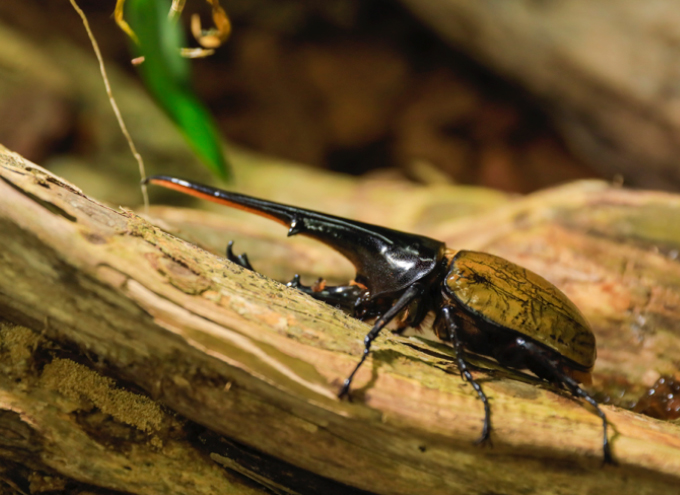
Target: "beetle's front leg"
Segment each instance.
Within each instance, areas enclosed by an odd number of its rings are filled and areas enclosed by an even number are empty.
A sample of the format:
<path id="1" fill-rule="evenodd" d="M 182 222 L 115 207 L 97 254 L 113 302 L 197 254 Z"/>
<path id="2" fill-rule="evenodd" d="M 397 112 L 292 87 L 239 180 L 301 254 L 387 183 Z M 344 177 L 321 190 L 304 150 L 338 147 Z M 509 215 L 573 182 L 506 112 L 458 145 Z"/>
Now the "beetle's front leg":
<path id="1" fill-rule="evenodd" d="M 350 375 L 345 381 L 338 397 L 342 398 L 349 395 L 350 386 L 356 373 L 365 361 L 369 354 L 372 343 L 379 334 L 381 330 L 414 301 L 422 298 L 425 293 L 425 285 L 418 283 L 412 285 L 406 290 L 388 311 L 378 318 L 374 325 L 364 339 L 365 348 L 362 357 Z"/>
<path id="2" fill-rule="evenodd" d="M 335 286 L 326 286 L 322 280 L 311 286 L 306 286 L 301 283 L 299 275 L 296 274 L 291 281 L 286 284 L 289 287 L 295 288 L 309 295 L 314 298 L 332 306 L 337 307 L 354 315 L 355 311 L 367 292 L 367 290 L 357 285 Z"/>
<path id="3" fill-rule="evenodd" d="M 463 379 L 470 383 L 478 395 L 484 406 L 485 415 L 482 434 L 476 443 L 481 444 L 487 442 L 491 443 L 490 436 L 491 428 L 490 411 L 490 407 L 488 399 L 481 387 L 474 379 L 468 368 L 468 366 L 465 360 L 461 342 L 457 331 L 459 327 L 456 322 L 456 319 L 453 308 L 446 306 L 441 311 L 441 316 L 444 318 L 448 332 L 448 338 L 453 343 L 456 354 L 456 358 L 460 374 Z"/>
<path id="4" fill-rule="evenodd" d="M 252 271 L 255 271 L 248 259 L 247 254 L 234 255 L 233 250 L 234 241 L 232 239 L 228 244 L 226 251 L 226 256 L 228 260 L 242 267 Z"/>
<path id="5" fill-rule="evenodd" d="M 354 314 L 355 310 L 367 292 L 365 288 L 357 285 L 337 286 L 327 286 L 321 282 L 311 286 L 306 286 L 301 283 L 299 275 L 296 274 L 291 281 L 286 284 L 288 287 L 292 287 L 332 306 L 337 307 Z M 234 255 L 233 248 L 234 241 L 229 241 L 226 251 L 226 256 L 228 260 L 248 270 L 255 271 L 250 263 L 247 254 Z"/>

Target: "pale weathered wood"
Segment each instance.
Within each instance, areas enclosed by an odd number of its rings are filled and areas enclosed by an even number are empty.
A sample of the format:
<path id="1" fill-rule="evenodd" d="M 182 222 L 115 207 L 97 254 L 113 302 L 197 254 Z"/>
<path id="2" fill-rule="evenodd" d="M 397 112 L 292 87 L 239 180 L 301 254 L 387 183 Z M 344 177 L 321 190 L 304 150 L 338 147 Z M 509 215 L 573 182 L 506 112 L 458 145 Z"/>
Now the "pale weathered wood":
<path id="1" fill-rule="evenodd" d="M 0 309 L 6 317 L 40 331 L 51 340 L 70 343 L 99 360 L 108 372 L 136 384 L 168 407 L 214 431 L 317 474 L 377 493 L 403 494 L 500 493 L 667 493 L 677 487 L 680 468 L 680 427 L 609 406 L 603 407 L 617 433 L 612 442 L 619 466 L 601 466 L 600 424 L 595 416 L 574 400 L 534 384 L 510 379 L 505 373 L 479 374 L 491 399 L 494 429 L 492 449 L 473 446 L 481 427 L 482 411 L 473 391 L 459 380 L 447 346 L 426 345 L 418 338 L 384 337 L 377 342 L 372 360 L 358 375 L 353 403 L 335 399 L 342 380 L 355 364 L 367 326 L 282 285 L 229 264 L 225 260 L 153 227 L 135 214 L 106 207 L 18 156 L 3 150 L 0 167 Z M 630 222 L 636 212 L 656 223 L 677 220 L 680 200 L 674 196 L 627 192 L 593 183 L 542 193 L 478 215 L 475 219 L 430 225 L 426 230 L 453 245 L 489 249 L 539 271 L 569 293 L 594 323 L 600 354 L 594 385 L 618 372 L 641 384 L 647 371 L 666 371 L 678 346 L 678 266 L 665 246 L 678 246 L 677 233 Z M 641 345 L 633 341 L 630 321 L 641 315 L 654 322 Z M 635 242 L 624 242 L 634 232 Z M 409 220 L 418 225 L 418 214 Z"/>
<path id="2" fill-rule="evenodd" d="M 401 0 L 415 13 L 456 46 L 504 76 L 517 81 L 544 102 L 546 110 L 551 113 L 571 147 L 608 178 L 620 174 L 628 182 L 637 186 L 677 190 L 680 185 L 680 97 L 677 84 L 680 67 L 678 49 L 680 11 L 675 0 L 602 2 L 583 0 L 520 2 L 481 2 L 465 0 Z"/>

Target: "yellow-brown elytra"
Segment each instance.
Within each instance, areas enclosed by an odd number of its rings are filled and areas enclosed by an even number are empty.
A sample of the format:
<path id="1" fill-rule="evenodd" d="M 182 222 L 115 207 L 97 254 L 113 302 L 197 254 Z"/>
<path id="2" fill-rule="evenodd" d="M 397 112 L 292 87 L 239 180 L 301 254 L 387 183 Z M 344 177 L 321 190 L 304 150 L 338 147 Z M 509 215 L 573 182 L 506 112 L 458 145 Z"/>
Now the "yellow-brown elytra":
<path id="1" fill-rule="evenodd" d="M 535 273 L 494 255 L 466 250 L 453 251 L 437 240 L 234 193 L 168 176 L 152 176 L 147 182 L 257 214 L 282 223 L 289 228 L 288 235 L 302 234 L 320 241 L 341 253 L 353 263 L 357 272 L 354 283 L 344 286 L 303 286 L 297 276 L 287 285 L 331 305 L 341 307 L 359 319 L 377 318 L 365 339 L 363 355 L 339 392 L 339 397 L 347 396 L 354 376 L 369 354 L 372 343 L 385 326 L 398 316 L 401 330 L 419 325 L 430 311 L 436 314 L 434 329 L 440 339 L 453 344 L 461 377 L 472 385 L 484 405 L 485 415 L 480 443 L 489 439 L 491 430 L 489 402 L 483 390 L 470 373 L 463 349 L 496 359 L 502 366 L 518 369 L 529 369 L 539 377 L 564 387 L 593 406 L 602 422 L 604 462 L 613 463 L 608 437 L 606 416 L 592 397 L 578 385 L 587 378 L 596 360 L 595 338 L 586 320 L 573 303 L 553 285 Z M 234 256 L 231 241 L 227 249 L 227 259 L 253 271 L 246 254 Z"/>

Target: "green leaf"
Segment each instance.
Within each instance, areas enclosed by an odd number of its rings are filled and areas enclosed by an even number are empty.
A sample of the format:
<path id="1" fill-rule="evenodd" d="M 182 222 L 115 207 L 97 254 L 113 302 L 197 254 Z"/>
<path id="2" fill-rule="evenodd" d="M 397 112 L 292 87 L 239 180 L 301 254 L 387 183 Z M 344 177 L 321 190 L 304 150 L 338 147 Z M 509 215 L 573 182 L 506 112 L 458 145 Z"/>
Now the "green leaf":
<path id="1" fill-rule="evenodd" d="M 224 154 L 220 135 L 210 114 L 192 90 L 189 61 L 180 55 L 180 48 L 187 45 L 182 28 L 175 22 L 168 19 L 170 0 L 127 0 L 125 7 L 125 18 L 137 36 L 140 44 L 134 44 L 135 57 L 144 56 L 144 61 L 138 68 L 147 87 L 159 104 L 177 125 L 192 148 L 206 165 L 221 178 L 228 178 L 229 168 Z"/>

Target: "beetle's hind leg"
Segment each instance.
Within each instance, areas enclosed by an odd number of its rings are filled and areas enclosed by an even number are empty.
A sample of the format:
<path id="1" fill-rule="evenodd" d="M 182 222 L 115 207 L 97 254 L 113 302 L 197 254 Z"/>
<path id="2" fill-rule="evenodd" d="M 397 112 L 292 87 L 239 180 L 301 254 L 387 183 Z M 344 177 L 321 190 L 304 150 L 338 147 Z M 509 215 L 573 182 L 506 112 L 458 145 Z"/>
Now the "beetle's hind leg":
<path id="1" fill-rule="evenodd" d="M 584 390 L 580 386 L 573 378 L 566 374 L 560 377 L 563 381 L 563 382 L 572 393 L 572 394 L 585 400 L 595 409 L 602 422 L 603 428 L 603 448 L 604 464 L 616 464 L 613 458 L 608 437 L 608 425 L 606 416 L 592 396 L 591 396 Z"/>
<path id="2" fill-rule="evenodd" d="M 449 307 L 444 307 L 441 312 L 446 324 L 449 340 L 453 343 L 456 354 L 456 359 L 461 377 L 470 384 L 477 393 L 484 406 L 485 415 L 482 433 L 480 437 L 475 443 L 482 444 L 486 442 L 491 443 L 490 437 L 491 427 L 491 420 L 490 407 L 488 399 L 481 387 L 475 380 L 470 372 L 467 364 L 465 360 L 461 342 L 457 331 L 458 327 L 453 309 Z"/>
<path id="3" fill-rule="evenodd" d="M 564 386 L 576 397 L 583 399 L 591 405 L 595 410 L 602 422 L 603 432 L 603 444 L 602 444 L 604 460 L 604 464 L 615 464 L 611 451 L 611 447 L 608 438 L 608 425 L 606 416 L 593 397 L 580 387 L 579 383 L 573 378 L 562 370 L 558 362 L 541 347 L 521 337 L 516 339 L 517 346 L 523 349 L 539 366 L 541 372 L 536 374 Z M 549 377 L 544 376 L 546 371 L 552 376 Z"/>

